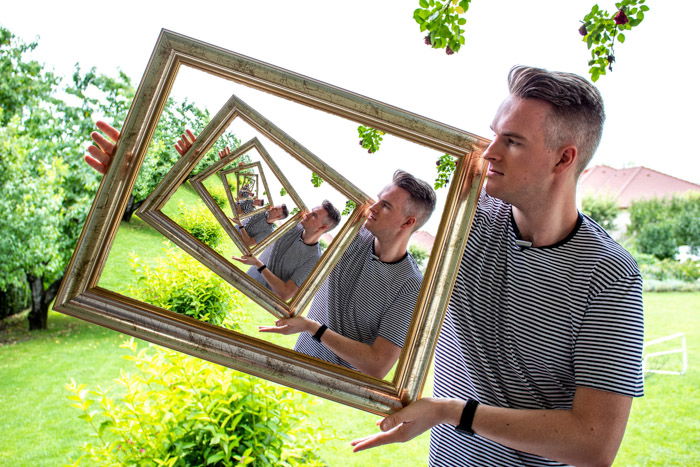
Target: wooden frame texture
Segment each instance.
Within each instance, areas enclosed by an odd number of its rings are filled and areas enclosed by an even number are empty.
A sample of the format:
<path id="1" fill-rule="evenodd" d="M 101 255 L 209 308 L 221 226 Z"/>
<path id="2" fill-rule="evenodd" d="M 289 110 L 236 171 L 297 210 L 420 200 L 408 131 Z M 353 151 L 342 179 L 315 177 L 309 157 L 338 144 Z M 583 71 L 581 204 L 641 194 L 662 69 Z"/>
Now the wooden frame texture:
<path id="1" fill-rule="evenodd" d="M 56 299 L 56 310 L 112 329 L 361 409 L 379 414 L 391 413 L 420 396 L 476 207 L 485 172 L 485 163 L 481 155 L 488 143 L 486 139 L 342 89 L 164 29 L 160 35 L 123 127 L 112 163 L 100 186 Z M 384 381 L 271 344 L 259 339 L 207 324 L 139 301 L 97 286 L 100 276 L 140 167 L 178 69 L 182 65 L 187 65 L 235 82 L 315 108 L 455 156 L 457 164 L 408 335 L 392 381 Z M 211 146 L 223 129 L 232 106 L 240 109 L 248 106 L 233 96 L 199 136 L 190 150 L 172 167 L 176 174 L 170 186 L 182 184 L 189 172 L 186 167 L 195 157 L 187 157 Z M 308 155 L 321 170 L 317 172 L 327 181 L 343 178 L 291 138 L 287 139 L 273 126 L 263 128 L 262 121 L 250 118 L 252 125 L 285 150 Z M 364 205 L 359 205 L 343 228 L 346 240 L 361 226 Z M 350 199 L 370 200 L 367 196 L 341 184 L 338 189 Z M 182 237 L 182 246 L 191 254 L 197 253 L 197 244 L 190 242 L 189 234 Z M 151 196 L 151 208 L 164 195 L 166 185 L 162 184 Z M 347 245 L 334 241 L 337 258 Z M 172 231 L 179 227 L 167 225 L 170 220 L 166 217 L 157 221 Z M 142 210 L 157 219 L 158 209 Z M 248 117 L 260 115 L 252 109 L 246 109 Z M 293 299 L 300 303 L 311 298 L 298 296 Z"/>

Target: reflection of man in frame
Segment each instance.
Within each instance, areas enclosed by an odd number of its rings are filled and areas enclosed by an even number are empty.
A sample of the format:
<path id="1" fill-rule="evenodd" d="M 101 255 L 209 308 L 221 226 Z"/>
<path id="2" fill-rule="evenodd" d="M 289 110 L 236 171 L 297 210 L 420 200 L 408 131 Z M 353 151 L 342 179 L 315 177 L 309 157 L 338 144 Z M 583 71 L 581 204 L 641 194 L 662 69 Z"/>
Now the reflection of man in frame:
<path id="1" fill-rule="evenodd" d="M 276 240 L 274 244 L 265 249 L 259 259 L 252 255 L 246 255 L 240 258 L 232 258 L 251 266 L 247 273 L 252 278 L 270 289 L 283 300 L 288 300 L 295 295 L 298 289 L 313 269 L 321 255 L 319 241 L 322 235 L 336 227 L 340 221 L 340 213 L 327 199 L 322 204 L 305 213 L 299 224 Z"/>
<path id="2" fill-rule="evenodd" d="M 509 74 L 510 96 L 502 103 L 491 126 L 496 136 L 483 156 L 489 163 L 488 181 L 480 200 L 437 347 L 435 362 L 435 398 L 423 398 L 380 422 L 381 433 L 352 442 L 357 450 L 410 439 L 432 427 L 430 451 L 431 465 L 596 465 L 611 465 L 622 439 L 633 398 L 643 394 L 641 359 L 643 340 L 642 284 L 638 268 L 631 256 L 591 219 L 578 213 L 576 206 L 576 181 L 597 148 L 601 136 L 604 114 L 602 99 L 596 88 L 577 75 L 516 66 Z"/>
<path id="3" fill-rule="evenodd" d="M 236 202 L 236 212 L 239 216 L 254 211 L 256 207 L 261 207 L 264 205 L 264 201 L 261 199 L 254 199 L 246 197 L 237 201 Z M 252 193 L 249 195 L 252 196 Z"/>
<path id="4" fill-rule="evenodd" d="M 270 234 L 274 230 L 276 221 L 286 218 L 289 213 L 287 206 L 283 204 L 281 205 L 269 207 L 266 211 L 256 214 L 244 220 L 239 228 L 239 232 L 243 241 L 247 246 L 251 246 L 261 241 Z"/>
<path id="5" fill-rule="evenodd" d="M 435 207 L 436 200 L 434 191 L 428 184 L 403 171 L 396 171 L 392 183 L 383 189 L 376 202 L 369 208 L 367 221 L 320 289 L 312 304 L 308 319 L 300 316 L 276 321 L 276 326 L 261 327 L 260 331 L 287 334 L 302 333 L 297 342 L 296 350 L 333 362 L 355 368 L 367 374 L 380 378 L 385 376 L 399 357 L 415 306 L 422 279 L 422 275 L 415 261 L 407 251 L 408 242 L 412 234 L 427 221 Z M 96 132 L 90 134 L 95 144 L 89 147 L 85 161 L 103 175 L 108 169 L 120 131 L 99 120 L 96 125 L 109 139 Z M 188 129 L 174 147 L 183 155 L 191 146 L 197 137 Z"/>
<path id="6" fill-rule="evenodd" d="M 414 259 L 407 251 L 408 242 L 413 232 L 426 222 L 434 209 L 436 200 L 434 191 L 428 184 L 403 171 L 396 171 L 392 183 L 383 189 L 377 202 L 370 207 L 366 223 L 324 282 L 315 297 L 307 317 L 300 316 L 278 320 L 275 326 L 261 327 L 260 331 L 287 334 L 301 333 L 294 350 L 334 363 L 353 368 L 377 378 L 385 377 L 399 356 L 411 321 L 422 279 L 422 275 Z"/>

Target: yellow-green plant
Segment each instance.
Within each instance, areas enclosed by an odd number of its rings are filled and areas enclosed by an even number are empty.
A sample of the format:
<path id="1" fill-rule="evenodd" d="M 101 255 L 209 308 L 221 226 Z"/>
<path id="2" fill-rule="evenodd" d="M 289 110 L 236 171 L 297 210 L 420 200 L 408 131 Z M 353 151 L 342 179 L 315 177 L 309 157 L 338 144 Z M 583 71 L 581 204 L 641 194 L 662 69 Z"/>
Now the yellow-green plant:
<path id="1" fill-rule="evenodd" d="M 243 298 L 239 292 L 210 270 L 180 249 L 164 248 L 164 256 L 156 259 L 154 265 L 147 264 L 134 254 L 130 259 L 133 270 L 138 276 L 138 284 L 130 289 L 131 296 L 150 304 L 206 322 L 235 329 L 244 317 L 241 302 Z"/>
<path id="2" fill-rule="evenodd" d="M 203 243 L 213 248 L 217 246 L 221 240 L 223 235 L 223 231 L 220 225 L 209 210 L 204 204 L 193 205 L 188 205 L 181 201 L 178 205 L 178 213 L 176 221 L 181 227 Z"/>
<path id="3" fill-rule="evenodd" d="M 154 346 L 139 349 L 132 338 L 121 346 L 133 351 L 127 358 L 133 362 L 136 372 L 121 375 L 117 380 L 119 387 L 111 390 L 91 389 L 72 381 L 66 385 L 72 405 L 81 411 L 79 417 L 92 426 L 94 438 L 83 445 L 84 454 L 73 465 L 214 466 L 250 465 L 268 466 L 325 465 L 315 452 L 324 435 L 318 424 L 308 421 L 306 409 L 314 402 L 310 396 L 171 350 Z"/>

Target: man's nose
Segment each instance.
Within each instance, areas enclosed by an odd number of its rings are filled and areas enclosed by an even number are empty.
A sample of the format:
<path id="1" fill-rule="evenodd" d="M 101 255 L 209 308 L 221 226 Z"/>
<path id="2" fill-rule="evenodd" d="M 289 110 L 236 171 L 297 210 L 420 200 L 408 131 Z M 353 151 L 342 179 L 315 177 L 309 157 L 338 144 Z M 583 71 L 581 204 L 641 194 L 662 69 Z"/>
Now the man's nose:
<path id="1" fill-rule="evenodd" d="M 487 160 L 492 161 L 497 159 L 501 157 L 500 156 L 498 152 L 496 144 L 496 140 L 494 139 L 489 145 L 483 154 L 483 158 Z"/>

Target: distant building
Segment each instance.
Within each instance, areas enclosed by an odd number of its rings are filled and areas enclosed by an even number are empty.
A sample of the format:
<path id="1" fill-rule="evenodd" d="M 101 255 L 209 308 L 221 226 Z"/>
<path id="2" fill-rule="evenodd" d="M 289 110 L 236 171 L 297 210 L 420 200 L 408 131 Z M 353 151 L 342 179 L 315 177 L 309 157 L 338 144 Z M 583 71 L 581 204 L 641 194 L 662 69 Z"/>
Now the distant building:
<path id="1" fill-rule="evenodd" d="M 587 195 L 601 196 L 606 195 L 615 200 L 620 209 L 627 209 L 633 201 L 658 197 L 670 197 L 690 191 L 700 192 L 700 185 L 641 166 L 637 167 L 618 169 L 603 165 L 597 165 L 584 170 L 579 180 L 579 188 L 580 198 Z"/>
<path id="2" fill-rule="evenodd" d="M 700 192 L 700 185 L 651 169 L 641 166 L 621 169 L 617 169 L 604 165 L 598 165 L 585 169 L 579 179 L 578 190 L 578 197 L 579 201 L 587 195 L 598 196 L 607 196 L 613 199 L 621 211 L 616 220 L 616 231 L 612 233 L 615 236 L 619 235 L 629 223 L 629 214 L 627 210 L 634 201 L 653 198 L 667 198 L 689 192 Z"/>
<path id="3" fill-rule="evenodd" d="M 432 249 L 435 239 L 433 235 L 425 231 L 418 231 L 414 233 L 409 241 L 409 245 L 415 245 L 430 253 Z"/>

